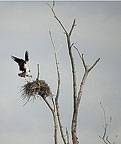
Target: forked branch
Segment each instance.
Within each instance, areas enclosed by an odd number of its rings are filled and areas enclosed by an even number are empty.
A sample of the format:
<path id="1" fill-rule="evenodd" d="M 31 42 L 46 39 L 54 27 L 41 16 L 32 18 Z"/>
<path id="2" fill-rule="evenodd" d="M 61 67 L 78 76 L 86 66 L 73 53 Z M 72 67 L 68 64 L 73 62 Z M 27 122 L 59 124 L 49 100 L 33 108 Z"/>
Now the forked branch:
<path id="1" fill-rule="evenodd" d="M 94 64 L 90 67 L 86 64 L 84 57 L 84 55 L 80 53 L 80 52 L 76 46 L 73 46 L 76 50 L 78 52 L 79 56 L 81 59 L 83 66 L 85 70 L 84 74 L 80 83 L 80 86 L 77 99 L 77 107 L 79 107 L 80 102 L 82 95 L 84 85 L 87 78 L 89 72 L 95 67 L 98 62 L 99 62 L 100 58 L 97 59 Z"/>
<path id="2" fill-rule="evenodd" d="M 99 136 L 99 138 L 101 138 L 105 144 L 115 144 L 115 140 L 113 142 L 109 141 L 109 138 L 107 134 L 107 129 L 109 124 L 107 123 L 106 114 L 105 110 L 102 104 L 101 103 L 100 101 L 100 105 L 103 111 L 104 117 L 104 131 L 103 136 Z M 115 139 L 119 136 L 117 134 L 115 137 Z M 112 119 L 110 116 L 110 121 L 111 123 L 111 119 Z"/>
<path id="3" fill-rule="evenodd" d="M 90 72 L 96 65 L 99 61 L 101 59 L 99 58 L 97 59 L 93 65 L 89 68 L 86 64 L 84 58 L 84 54 L 81 54 L 80 52 L 76 46 L 72 46 L 75 48 L 79 55 L 82 61 L 83 65 L 85 69 L 85 71 L 86 71 Z"/>

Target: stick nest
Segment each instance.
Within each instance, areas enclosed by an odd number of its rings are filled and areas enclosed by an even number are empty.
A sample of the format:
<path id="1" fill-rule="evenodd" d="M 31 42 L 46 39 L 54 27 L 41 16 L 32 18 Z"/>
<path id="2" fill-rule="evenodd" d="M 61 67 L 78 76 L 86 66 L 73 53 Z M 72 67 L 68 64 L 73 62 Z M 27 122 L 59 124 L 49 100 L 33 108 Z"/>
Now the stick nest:
<path id="1" fill-rule="evenodd" d="M 36 80 L 31 82 L 27 82 L 23 87 L 22 85 L 22 95 L 23 99 L 26 99 L 28 103 L 29 100 L 34 100 L 39 97 L 45 98 L 48 97 L 52 97 L 53 96 L 49 86 L 48 85 L 44 80 L 40 80 L 36 79 Z"/>

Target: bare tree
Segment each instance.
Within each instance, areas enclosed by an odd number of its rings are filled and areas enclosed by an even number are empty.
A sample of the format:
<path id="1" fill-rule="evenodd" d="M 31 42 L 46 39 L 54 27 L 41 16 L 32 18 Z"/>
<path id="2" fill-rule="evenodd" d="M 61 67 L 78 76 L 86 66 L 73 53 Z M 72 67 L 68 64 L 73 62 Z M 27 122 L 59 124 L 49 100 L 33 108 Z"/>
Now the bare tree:
<path id="1" fill-rule="evenodd" d="M 72 75 L 73 93 L 73 108 L 71 126 L 71 135 L 73 144 L 78 144 L 79 142 L 77 134 L 77 130 L 78 118 L 79 107 L 83 91 L 83 88 L 86 81 L 87 77 L 89 73 L 96 65 L 99 62 L 100 58 L 97 59 L 92 66 L 88 67 L 86 63 L 84 58 L 84 54 L 80 53 L 79 49 L 75 46 L 75 44 L 71 42 L 71 39 L 72 33 L 76 25 L 76 20 L 74 19 L 73 21 L 70 29 L 69 32 L 67 31 L 65 27 L 61 21 L 56 15 L 55 10 L 54 12 L 55 3 L 54 1 L 52 7 L 48 4 L 55 18 L 61 27 L 65 34 L 66 38 L 67 46 L 69 57 L 71 64 Z M 27 99 L 27 103 L 29 101 L 31 97 L 35 99 L 36 99 L 36 95 L 40 95 L 50 110 L 52 114 L 54 123 L 54 143 L 57 144 L 58 144 L 57 131 L 58 133 L 58 124 L 59 126 L 60 132 L 62 140 L 64 144 L 68 144 L 70 143 L 69 138 L 69 133 L 67 128 L 66 127 L 66 131 L 64 134 L 63 126 L 59 109 L 59 103 L 60 87 L 60 83 L 61 77 L 60 79 L 59 64 L 57 54 L 54 42 L 52 36 L 51 32 L 49 30 L 49 33 L 52 45 L 54 49 L 55 60 L 56 64 L 57 78 L 57 88 L 56 95 L 57 96 L 53 97 L 48 85 L 47 84 L 44 80 L 44 83 L 43 80 L 39 80 L 39 64 L 38 67 L 38 72 L 36 80 L 32 82 L 28 82 L 23 88 L 24 94 L 23 92 L 23 97 Z M 72 49 L 76 50 L 78 54 L 83 65 L 84 71 L 84 73 L 82 77 L 82 79 L 80 82 L 79 89 L 77 92 L 77 81 L 76 68 L 74 59 L 72 51 Z M 51 103 L 49 102 L 47 98 L 50 94 L 51 96 Z M 44 92 L 44 96 L 43 94 Z"/>

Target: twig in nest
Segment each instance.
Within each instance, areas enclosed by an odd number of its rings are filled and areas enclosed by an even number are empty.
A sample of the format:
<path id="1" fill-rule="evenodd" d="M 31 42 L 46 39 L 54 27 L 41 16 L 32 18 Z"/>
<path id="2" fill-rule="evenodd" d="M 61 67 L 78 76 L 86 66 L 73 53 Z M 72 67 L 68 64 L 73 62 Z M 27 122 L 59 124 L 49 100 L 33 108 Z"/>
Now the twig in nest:
<path id="1" fill-rule="evenodd" d="M 38 72 L 36 80 L 39 80 L 39 74 L 40 76 L 39 68 L 39 64 L 37 64 L 37 68 Z"/>

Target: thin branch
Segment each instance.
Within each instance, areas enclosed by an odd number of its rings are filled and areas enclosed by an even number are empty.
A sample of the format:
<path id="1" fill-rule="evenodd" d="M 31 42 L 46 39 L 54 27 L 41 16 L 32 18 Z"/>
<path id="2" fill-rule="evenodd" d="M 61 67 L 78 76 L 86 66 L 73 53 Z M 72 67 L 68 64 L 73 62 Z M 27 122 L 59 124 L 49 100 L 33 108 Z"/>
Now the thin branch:
<path id="1" fill-rule="evenodd" d="M 55 1 L 53 0 L 52 7 L 53 10 L 55 6 Z"/>
<path id="2" fill-rule="evenodd" d="M 55 113 L 55 103 L 53 97 L 54 96 L 51 97 L 54 110 Z"/>
<path id="3" fill-rule="evenodd" d="M 30 98 L 30 96 L 25 103 L 22 105 L 24 106 L 29 102 Z"/>
<path id="4" fill-rule="evenodd" d="M 54 124 L 54 140 L 55 144 L 58 144 L 57 139 L 57 126 L 56 115 L 54 110 L 50 104 L 47 100 L 46 98 L 42 97 L 45 102 L 51 111 L 53 116 Z"/>
<path id="5" fill-rule="evenodd" d="M 54 8 L 51 7 L 50 4 L 47 3 L 47 4 L 50 8 L 55 18 L 59 23 L 63 29 L 66 34 L 67 32 L 64 26 L 60 20 L 58 18 L 55 13 Z"/>
<path id="6" fill-rule="evenodd" d="M 67 144 L 69 144 L 69 136 L 68 129 L 66 127 L 66 132 L 67 140 Z"/>
<path id="7" fill-rule="evenodd" d="M 59 68 L 58 64 L 60 64 L 58 62 L 56 49 L 53 41 L 51 32 L 49 30 L 50 37 L 54 50 L 56 65 L 57 75 L 58 77 L 57 90 L 55 101 L 56 108 L 58 120 L 61 134 L 62 139 L 64 143 L 65 144 L 66 144 L 66 140 L 64 136 L 63 127 L 61 121 L 60 115 L 59 108 L 58 100 L 60 92 L 60 75 Z"/>
<path id="8" fill-rule="evenodd" d="M 71 49 L 69 49 L 70 47 L 70 41 L 69 43 L 70 39 L 67 38 L 68 44 L 69 54 L 71 62 L 72 70 L 73 86 L 73 91 L 74 105 L 74 111 L 76 111 L 77 95 L 77 88 L 76 75 L 75 66 L 74 62 L 74 58 L 73 58 Z"/>
<path id="9" fill-rule="evenodd" d="M 75 19 L 74 19 L 71 29 L 69 33 L 69 35 L 70 37 L 74 28 L 75 25 L 76 27 L 75 23 Z"/>
<path id="10" fill-rule="evenodd" d="M 49 103 L 45 97 L 42 97 L 43 99 L 44 100 L 51 111 L 53 114 L 54 112 L 54 110 L 50 103 Z"/>
<path id="11" fill-rule="evenodd" d="M 91 71 L 98 62 L 99 62 L 100 58 L 98 58 L 95 62 L 89 69 L 88 71 Z"/>
<path id="12" fill-rule="evenodd" d="M 77 100 L 77 107 L 79 107 L 80 101 L 82 96 L 83 90 L 84 85 L 88 75 L 88 73 L 89 72 L 85 71 L 83 76 L 82 79 L 79 90 Z"/>
<path id="13" fill-rule="evenodd" d="M 70 47 L 71 49 L 74 44 L 73 42 Z"/>
<path id="14" fill-rule="evenodd" d="M 109 141 L 107 133 L 107 129 L 108 123 L 107 123 L 105 110 L 102 104 L 101 103 L 100 101 L 100 105 L 103 111 L 104 117 L 104 131 L 103 136 L 99 136 L 99 138 L 101 138 L 105 144 L 115 144 L 115 141 L 111 142 Z"/>
<path id="15" fill-rule="evenodd" d="M 100 136 L 99 136 L 103 141 L 105 144 L 110 144 L 109 140 L 108 142 L 107 139 L 106 135 L 107 131 L 107 126 L 108 126 L 106 118 L 105 110 L 102 104 L 101 103 L 100 101 L 100 105 L 103 111 L 104 117 L 104 132 L 102 137 Z"/>
<path id="16" fill-rule="evenodd" d="M 108 143 L 107 143 L 105 139 L 103 139 L 100 135 L 99 138 L 101 138 L 105 144 L 110 144 Z"/>
<path id="17" fill-rule="evenodd" d="M 37 64 L 37 68 L 38 72 L 36 80 L 39 80 L 39 74 L 40 76 L 39 68 L 39 64 Z"/>
<path id="18" fill-rule="evenodd" d="M 87 70 L 87 66 L 84 59 L 84 54 L 82 54 L 82 62 L 85 69 L 86 72 Z"/>
<path id="19" fill-rule="evenodd" d="M 102 138 L 104 139 L 106 137 L 107 127 L 108 126 L 106 118 L 105 110 L 102 104 L 101 103 L 100 101 L 100 105 L 103 111 L 104 117 L 104 133 Z"/>
<path id="20" fill-rule="evenodd" d="M 95 65 L 99 62 L 100 58 L 97 59 L 93 65 L 89 68 L 87 66 L 84 59 L 84 55 L 82 54 L 81 56 L 81 54 L 77 47 L 75 46 L 73 46 L 77 51 L 82 61 L 83 65 L 86 71 L 87 70 L 89 72 L 95 67 L 93 66 L 97 66 Z"/>
<path id="21" fill-rule="evenodd" d="M 82 59 L 82 56 L 80 52 L 76 46 L 73 46 L 77 51 L 81 59 Z"/>
<path id="22" fill-rule="evenodd" d="M 86 72 L 87 70 L 87 66 L 84 59 L 84 54 L 81 55 L 81 54 L 77 47 L 75 46 L 73 46 L 77 51 L 82 61 L 83 65 L 85 69 Z"/>

